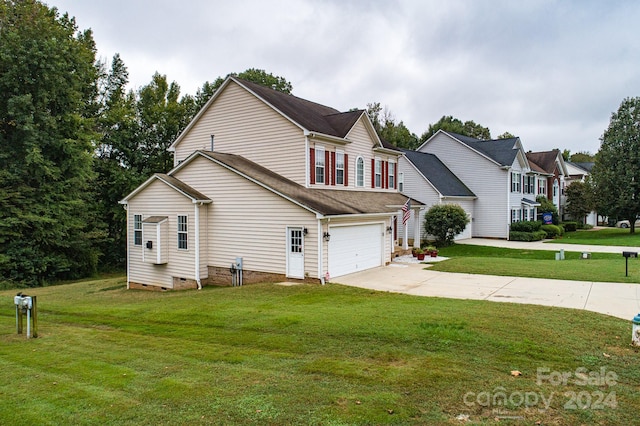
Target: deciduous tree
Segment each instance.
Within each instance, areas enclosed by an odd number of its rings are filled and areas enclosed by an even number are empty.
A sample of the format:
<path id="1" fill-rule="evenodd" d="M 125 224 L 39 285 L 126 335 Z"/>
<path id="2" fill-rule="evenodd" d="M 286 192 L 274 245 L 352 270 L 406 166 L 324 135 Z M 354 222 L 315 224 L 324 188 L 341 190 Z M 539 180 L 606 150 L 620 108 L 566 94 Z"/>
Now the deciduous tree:
<path id="1" fill-rule="evenodd" d="M 2 0 L 0 4 L 0 124 L 0 258 L 0 279 L 28 285 L 38 285 L 51 280 L 83 276 L 95 270 L 98 262 L 98 251 L 94 243 L 100 236 L 100 223 L 94 215 L 92 157 L 94 133 L 91 117 L 95 111 L 96 86 L 95 47 L 91 31 L 79 32 L 74 20 L 35 0 L 14 1 Z"/>
<path id="2" fill-rule="evenodd" d="M 635 233 L 635 225 L 636 217 L 640 215 L 640 97 L 624 99 L 617 111 L 612 114 L 609 125 L 602 136 L 600 149 L 596 156 L 595 164 L 591 174 L 595 187 L 599 213 L 615 218 L 629 220 L 631 233 Z"/>
<path id="3" fill-rule="evenodd" d="M 438 122 L 429 125 L 428 130 L 421 135 L 420 142 L 423 142 L 427 140 L 436 133 L 440 129 L 450 132 L 457 133 L 466 136 L 472 137 L 481 140 L 489 140 L 491 137 L 489 128 L 481 126 L 473 121 L 467 121 L 463 123 L 462 121 L 451 116 L 443 116 Z"/>

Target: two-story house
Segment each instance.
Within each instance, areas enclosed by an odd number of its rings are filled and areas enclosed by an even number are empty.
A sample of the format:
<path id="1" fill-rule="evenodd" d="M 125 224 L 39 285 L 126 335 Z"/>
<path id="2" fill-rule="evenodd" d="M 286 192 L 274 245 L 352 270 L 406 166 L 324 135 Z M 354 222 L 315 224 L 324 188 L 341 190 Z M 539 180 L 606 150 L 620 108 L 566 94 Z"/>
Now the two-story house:
<path id="1" fill-rule="evenodd" d="M 545 196 L 552 201 L 554 205 L 558 210 L 559 217 L 563 219 L 564 201 L 565 201 L 564 192 L 566 183 L 565 181 L 569 174 L 564 160 L 561 153 L 557 148 L 551 151 L 535 152 L 527 152 L 526 155 L 529 162 L 541 171 L 541 175 L 546 176 L 546 181 L 540 185 L 540 194 Z"/>
<path id="2" fill-rule="evenodd" d="M 398 192 L 398 159 L 403 153 L 381 142 L 364 110 L 344 112 L 230 76 L 169 148 L 174 154 L 175 167 L 166 174 L 155 174 L 120 202 L 127 208 L 128 250 L 128 287 L 133 288 L 172 289 L 199 287 L 208 284 L 230 284 L 241 277 L 245 283 L 271 280 L 300 279 L 323 282 L 334 277 L 386 264 L 390 261 L 394 248 L 397 218 L 408 198 Z M 418 210 L 422 205 L 416 200 L 411 200 L 412 210 Z"/>
<path id="3" fill-rule="evenodd" d="M 461 237 L 478 237 L 508 239 L 509 227 L 512 222 L 535 219 L 538 204 L 535 200 L 538 188 L 546 179 L 542 170 L 532 170 L 519 138 L 513 138 L 493 140 L 481 140 L 440 130 L 419 147 L 416 153 L 405 153 L 405 159 L 400 162 L 401 178 L 409 184 L 403 191 L 407 195 L 420 201 L 428 207 L 436 203 L 450 202 L 461 205 L 470 217 L 470 222 Z M 438 188 L 433 184 L 439 180 L 447 181 L 447 187 L 434 192 L 429 187 Z M 432 166 L 428 167 L 420 164 L 427 159 L 417 154 L 429 154 L 435 157 L 431 161 Z"/>

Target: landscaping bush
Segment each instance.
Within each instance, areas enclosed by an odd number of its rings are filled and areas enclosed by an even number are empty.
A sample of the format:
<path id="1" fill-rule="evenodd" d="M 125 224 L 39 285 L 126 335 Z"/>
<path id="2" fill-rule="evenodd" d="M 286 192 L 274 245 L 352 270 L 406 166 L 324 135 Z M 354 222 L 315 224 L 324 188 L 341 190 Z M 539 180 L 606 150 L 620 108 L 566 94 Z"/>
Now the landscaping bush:
<path id="1" fill-rule="evenodd" d="M 560 236 L 563 235 L 563 229 L 561 226 L 551 225 L 542 225 L 540 229 L 546 233 L 546 238 L 552 239 Z"/>
<path id="2" fill-rule="evenodd" d="M 458 205 L 454 204 L 433 205 L 426 213 L 424 221 L 424 229 L 427 234 L 435 236 L 436 240 L 437 247 L 444 247 L 449 245 L 453 242 L 456 235 L 462 232 L 470 221 L 464 209 Z"/>
<path id="3" fill-rule="evenodd" d="M 509 234 L 509 239 L 513 241 L 523 241 L 527 242 L 534 241 L 539 241 L 545 239 L 547 234 L 545 231 L 540 230 L 540 231 L 531 232 L 511 231 Z"/>
<path id="4" fill-rule="evenodd" d="M 574 232 L 580 227 L 582 230 L 582 226 L 580 226 L 584 224 L 579 224 L 576 222 L 563 222 L 562 225 L 563 226 L 565 231 L 568 232 Z"/>
<path id="5" fill-rule="evenodd" d="M 543 222 L 537 221 L 521 221 L 519 222 L 515 222 L 510 225 L 510 231 L 518 232 L 522 232 L 529 233 L 539 231 Z"/>

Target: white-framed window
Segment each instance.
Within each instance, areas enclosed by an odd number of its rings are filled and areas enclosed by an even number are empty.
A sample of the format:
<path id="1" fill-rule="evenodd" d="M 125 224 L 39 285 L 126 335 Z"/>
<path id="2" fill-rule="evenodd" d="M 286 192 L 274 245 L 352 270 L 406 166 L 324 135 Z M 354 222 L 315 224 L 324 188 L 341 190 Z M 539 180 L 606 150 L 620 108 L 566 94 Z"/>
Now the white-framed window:
<path id="1" fill-rule="evenodd" d="M 379 159 L 375 159 L 375 187 L 379 189 L 382 185 L 382 161 Z"/>
<path id="2" fill-rule="evenodd" d="M 536 180 L 535 176 L 525 176 L 524 178 L 524 182 L 523 193 L 528 194 L 535 194 L 535 180 Z"/>
<path id="3" fill-rule="evenodd" d="M 345 166 L 344 161 L 344 153 L 341 151 L 336 151 L 336 166 L 335 164 L 336 172 L 336 185 L 344 185 L 344 175 L 345 169 L 344 171 Z"/>
<path id="4" fill-rule="evenodd" d="M 181 250 L 188 250 L 188 215 L 177 215 L 177 239 L 178 243 L 177 247 Z"/>
<path id="5" fill-rule="evenodd" d="M 400 172 L 398 176 L 398 189 L 401 193 L 403 191 L 404 187 L 404 173 L 402 172 Z"/>
<path id="6" fill-rule="evenodd" d="M 511 192 L 521 192 L 521 173 L 516 172 L 512 172 L 511 175 Z"/>
<path id="7" fill-rule="evenodd" d="M 325 152 L 324 147 L 320 147 L 316 146 L 315 151 L 315 180 L 316 184 L 325 183 Z"/>
<path id="8" fill-rule="evenodd" d="M 392 189 L 395 189 L 395 170 L 396 164 L 391 162 L 389 163 L 388 164 L 388 187 Z"/>
<path id="9" fill-rule="evenodd" d="M 364 159 L 361 157 L 357 157 L 356 162 L 356 186 L 359 187 L 364 187 Z"/>
<path id="10" fill-rule="evenodd" d="M 530 219 L 528 220 L 535 221 L 536 219 L 536 210 L 533 206 L 531 209 L 530 207 L 530 216 L 529 214 Z"/>
<path id="11" fill-rule="evenodd" d="M 142 215 L 138 214 L 134 214 L 134 245 L 137 246 L 141 246 L 142 244 Z"/>
<path id="12" fill-rule="evenodd" d="M 521 221 L 521 209 L 517 208 L 515 208 L 511 210 L 511 221 L 512 223 Z"/>
<path id="13" fill-rule="evenodd" d="M 546 195 L 546 179 L 544 178 L 540 178 L 542 179 L 538 179 L 538 194 L 542 195 Z"/>

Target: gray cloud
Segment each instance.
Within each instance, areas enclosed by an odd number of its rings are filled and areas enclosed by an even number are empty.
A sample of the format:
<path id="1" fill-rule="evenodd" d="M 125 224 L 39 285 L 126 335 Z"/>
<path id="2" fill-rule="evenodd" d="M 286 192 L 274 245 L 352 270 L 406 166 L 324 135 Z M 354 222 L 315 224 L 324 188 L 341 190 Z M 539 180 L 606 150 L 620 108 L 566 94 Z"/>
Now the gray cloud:
<path id="1" fill-rule="evenodd" d="M 520 136 L 526 149 L 543 150 L 555 148 L 596 152 L 610 116 L 625 96 L 638 96 L 640 39 L 635 30 L 640 14 L 640 5 L 634 2 L 566 1 L 485 1 L 481 0 L 423 1 L 266 1 L 254 0 L 229 2 L 148 0 L 109 1 L 51 0 L 51 4 L 77 18 L 79 28 L 93 28 L 100 55 L 107 60 L 118 51 L 129 68 L 132 87 L 146 85 L 156 70 L 180 84 L 184 93 L 192 93 L 206 81 L 255 66 L 291 80 L 296 95 L 344 110 L 377 101 L 388 107 L 397 119 L 418 135 L 445 114 L 489 126 L 494 137 L 506 131 Z"/>

